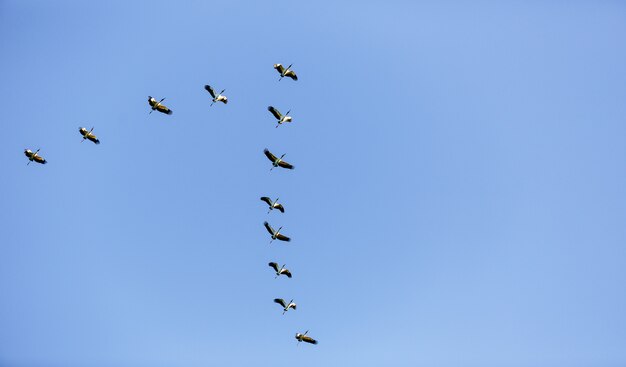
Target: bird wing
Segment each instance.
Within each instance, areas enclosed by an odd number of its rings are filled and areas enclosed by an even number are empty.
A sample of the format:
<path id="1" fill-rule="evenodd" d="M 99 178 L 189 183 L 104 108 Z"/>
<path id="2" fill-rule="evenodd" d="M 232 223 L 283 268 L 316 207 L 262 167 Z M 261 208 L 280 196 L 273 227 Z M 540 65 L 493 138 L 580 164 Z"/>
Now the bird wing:
<path id="1" fill-rule="evenodd" d="M 272 204 L 272 202 L 270 198 L 268 197 L 261 197 L 260 200 L 265 202 L 266 203 L 271 206 Z"/>
<path id="2" fill-rule="evenodd" d="M 291 278 L 292 276 L 291 272 L 287 269 L 282 269 L 281 274 L 285 274 L 288 278 Z"/>
<path id="3" fill-rule="evenodd" d="M 294 308 L 292 309 L 296 310 L 297 306 L 296 304 L 292 302 L 293 303 L 290 303 L 289 307 Z"/>
<path id="4" fill-rule="evenodd" d="M 275 162 L 277 159 L 277 157 L 272 154 L 268 149 L 264 149 L 264 153 L 266 156 L 270 161 Z"/>
<path id="5" fill-rule="evenodd" d="M 285 73 L 286 78 L 287 77 L 288 77 L 292 78 L 295 81 L 299 80 L 295 72 L 291 70 L 290 70 Z"/>
<path id="6" fill-rule="evenodd" d="M 204 87 L 210 94 L 214 99 L 216 96 L 214 89 L 210 86 L 209 85 L 205 85 Z"/>
<path id="7" fill-rule="evenodd" d="M 38 155 L 35 155 L 33 158 L 37 163 L 46 164 L 47 162 L 44 158 Z"/>
<path id="8" fill-rule="evenodd" d="M 283 206 L 281 205 L 283 204 L 277 204 L 275 207 L 275 209 L 278 209 L 281 213 L 285 213 L 283 212 L 285 211 Z"/>
<path id="9" fill-rule="evenodd" d="M 281 305 L 284 309 L 287 306 L 285 301 L 283 299 L 277 298 L 273 300 L 275 301 L 274 302 Z"/>
<path id="10" fill-rule="evenodd" d="M 88 139 L 96 144 L 100 144 L 100 142 L 95 135 L 91 134 L 88 136 L 87 137 Z"/>
<path id="11" fill-rule="evenodd" d="M 269 233 L 273 236 L 275 232 L 273 228 L 271 227 L 267 221 L 265 221 L 264 224 L 265 227 Z"/>
<path id="12" fill-rule="evenodd" d="M 302 341 L 313 344 L 318 344 L 318 342 L 314 339 L 308 336 L 304 335 L 301 338 Z"/>
<path id="13" fill-rule="evenodd" d="M 282 118 L 282 114 L 275 108 L 273 106 L 269 106 L 268 109 L 268 111 L 270 111 L 276 119 L 280 120 Z"/>
<path id="14" fill-rule="evenodd" d="M 87 134 L 87 130 L 83 128 L 80 128 L 79 131 L 82 136 L 85 136 Z"/>
<path id="15" fill-rule="evenodd" d="M 288 242 L 292 240 L 290 238 L 279 233 L 276 237 L 278 240 L 285 241 L 287 241 Z"/>
<path id="16" fill-rule="evenodd" d="M 162 104 L 159 104 L 156 109 L 160 112 L 170 115 L 172 114 L 172 110 L 169 109 L 169 108 Z"/>
<path id="17" fill-rule="evenodd" d="M 284 67 L 280 64 L 275 64 L 274 67 L 278 72 L 282 75 L 284 71 Z"/>
<path id="18" fill-rule="evenodd" d="M 288 169 L 293 169 L 294 167 L 294 166 L 286 162 L 281 160 L 278 164 L 281 168 L 282 167 Z"/>
<path id="19" fill-rule="evenodd" d="M 148 99 L 149 104 L 150 106 L 154 106 L 157 102 L 153 97 L 149 96 Z"/>
<path id="20" fill-rule="evenodd" d="M 279 271 L 279 267 L 277 263 L 273 262 L 271 262 L 267 264 L 271 267 L 277 272 Z"/>

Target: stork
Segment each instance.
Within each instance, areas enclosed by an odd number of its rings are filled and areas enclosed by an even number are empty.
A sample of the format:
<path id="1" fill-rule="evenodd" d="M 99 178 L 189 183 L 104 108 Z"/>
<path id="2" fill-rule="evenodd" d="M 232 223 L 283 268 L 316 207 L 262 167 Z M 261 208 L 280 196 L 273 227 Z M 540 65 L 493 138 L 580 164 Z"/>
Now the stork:
<path id="1" fill-rule="evenodd" d="M 276 128 L 282 124 L 283 123 L 290 122 L 292 121 L 292 117 L 288 115 L 290 111 L 290 110 L 284 115 L 281 114 L 279 110 L 272 106 L 268 106 L 268 109 L 277 120 L 277 123 Z"/>
<path id="2" fill-rule="evenodd" d="M 42 156 L 38 155 L 39 150 L 41 149 L 37 149 L 34 153 L 29 149 L 24 149 L 24 154 L 28 157 L 29 161 L 27 164 L 28 165 L 32 162 L 34 161 L 41 164 L 46 164 L 47 162 Z"/>
<path id="3" fill-rule="evenodd" d="M 88 139 L 96 144 L 100 144 L 100 142 L 96 135 L 92 133 L 94 127 L 91 128 L 91 130 L 87 131 L 87 129 L 82 127 L 80 127 L 79 131 L 83 138 L 81 142 L 86 141 L 84 140 Z"/>
<path id="4" fill-rule="evenodd" d="M 150 114 L 155 110 L 165 114 L 170 115 L 172 114 L 172 110 L 167 107 L 161 103 L 166 99 L 164 98 L 163 98 L 159 101 L 158 101 L 154 98 L 150 96 L 148 98 L 149 106 L 150 104 L 152 111 L 148 114 Z"/>
<path id="5" fill-rule="evenodd" d="M 283 308 L 283 315 L 291 308 L 293 308 L 295 311 L 296 309 L 296 303 L 293 302 L 293 299 L 288 303 L 284 300 L 280 298 L 276 298 L 275 300 L 274 298 L 274 302 L 281 305 Z"/>
<path id="6" fill-rule="evenodd" d="M 273 166 L 270 170 L 270 171 L 274 168 L 279 166 L 283 168 L 290 169 L 294 169 L 294 166 L 282 160 L 282 158 L 286 155 L 284 154 L 279 158 L 274 155 L 266 148 L 265 150 L 264 148 L 264 153 L 269 160 L 272 161 Z"/>
<path id="7" fill-rule="evenodd" d="M 285 211 L 283 206 L 281 205 L 283 204 L 278 203 L 278 197 L 277 199 L 273 201 L 268 197 L 261 197 L 260 200 L 263 201 L 269 205 L 268 213 L 273 210 L 276 209 L 280 211 L 282 214 Z"/>
<path id="8" fill-rule="evenodd" d="M 274 269 L 276 274 L 275 279 L 281 275 L 285 275 L 289 278 L 293 277 L 292 276 L 291 272 L 287 269 L 285 267 L 286 264 L 283 264 L 279 269 L 278 263 L 274 262 L 271 262 L 267 264 Z"/>
<path id="9" fill-rule="evenodd" d="M 218 102 L 222 102 L 227 105 L 228 101 L 227 97 L 221 94 L 225 92 L 225 89 L 223 90 L 218 94 L 216 94 L 214 89 L 210 86 L 209 85 L 205 85 L 204 87 L 209 93 L 213 99 L 212 100 L 211 107 L 214 103 Z"/>
<path id="10" fill-rule="evenodd" d="M 306 335 L 308 333 L 308 329 L 304 334 L 296 333 L 295 338 L 298 340 L 298 346 L 300 342 L 306 342 L 312 344 L 318 344 L 317 340 L 316 340 L 311 337 Z"/>
<path id="11" fill-rule="evenodd" d="M 290 77 L 295 81 L 299 80 L 296 74 L 293 70 L 290 69 L 293 64 L 289 65 L 290 66 L 285 69 L 281 64 L 274 64 L 274 68 L 279 72 L 280 76 L 279 81 L 284 77 Z"/>
<path id="12" fill-rule="evenodd" d="M 264 225 L 267 230 L 271 235 L 272 240 L 271 238 L 270 245 L 275 239 L 288 242 L 292 240 L 288 237 L 280 233 L 281 227 L 277 230 L 275 230 L 271 227 L 267 221 L 266 222 L 265 220 Z"/>

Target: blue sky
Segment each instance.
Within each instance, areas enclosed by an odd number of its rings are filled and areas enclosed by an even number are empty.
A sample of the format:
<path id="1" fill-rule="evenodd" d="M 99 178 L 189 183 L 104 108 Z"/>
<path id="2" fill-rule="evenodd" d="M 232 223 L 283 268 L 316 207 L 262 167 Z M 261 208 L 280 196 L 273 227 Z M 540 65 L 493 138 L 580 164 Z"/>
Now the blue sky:
<path id="1" fill-rule="evenodd" d="M 301 366 L 337 365 L 466 366 L 623 366 L 626 362 L 626 169 L 626 68 L 626 6 L 618 1 L 438 2 L 204 2 L 0 1 L 0 95 L 3 106 L 0 163 L 5 173 L 0 181 L 0 366 L 177 366 L 297 364 Z M 261 151 L 266 147 L 296 165 L 295 171 L 273 170 Z M 276 129 L 266 106 L 292 111 L 294 122 Z M 165 98 L 174 115 L 148 114 L 147 96 Z M 266 220 L 294 239 L 290 244 L 270 242 L 262 221 Z M 226 90 L 229 104 L 211 106 L 203 84 Z M 278 80 L 273 63 L 293 64 L 301 80 Z M 39 149 L 50 164 L 26 166 L 23 148 Z M 269 213 L 259 196 L 280 196 L 287 213 Z M 268 261 L 286 262 L 294 277 L 274 279 Z M 80 143 L 79 126 L 93 127 L 103 144 Z M 308 330 L 321 344 L 296 346 L 294 333 Z M 296 300 L 299 309 L 282 316 L 275 297 Z"/>

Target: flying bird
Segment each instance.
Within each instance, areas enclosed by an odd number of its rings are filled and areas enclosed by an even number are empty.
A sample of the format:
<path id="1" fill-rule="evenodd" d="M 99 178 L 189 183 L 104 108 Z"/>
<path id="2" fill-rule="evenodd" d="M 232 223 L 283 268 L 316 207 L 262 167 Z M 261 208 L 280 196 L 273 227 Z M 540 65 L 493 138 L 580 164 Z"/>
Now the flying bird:
<path id="1" fill-rule="evenodd" d="M 312 344 L 318 344 L 317 340 L 314 339 L 309 336 L 305 335 L 308 333 L 308 329 L 304 334 L 296 333 L 295 337 L 297 340 L 299 345 L 300 342 L 306 342 Z"/>
<path id="2" fill-rule="evenodd" d="M 281 305 L 283 308 L 283 315 L 291 308 L 293 308 L 293 310 L 296 310 L 296 303 L 293 302 L 293 299 L 288 303 L 284 300 L 280 298 L 276 298 L 275 300 L 274 298 L 274 302 Z"/>
<path id="3" fill-rule="evenodd" d="M 92 133 L 92 132 L 94 128 L 92 126 L 91 130 L 87 131 L 87 129 L 82 127 L 80 127 L 79 131 L 83 138 L 81 142 L 85 141 L 85 139 L 88 139 L 96 144 L 100 144 L 100 142 L 96 135 Z"/>
<path id="4" fill-rule="evenodd" d="M 274 155 L 266 148 L 265 150 L 264 148 L 264 153 L 269 160 L 272 161 L 273 166 L 270 170 L 270 171 L 274 168 L 279 166 L 283 168 L 290 169 L 294 169 L 294 166 L 282 160 L 282 158 L 286 155 L 284 154 L 279 158 Z"/>
<path id="5" fill-rule="evenodd" d="M 278 239 L 279 240 L 288 242 L 292 240 L 288 237 L 280 233 L 281 227 L 277 230 L 275 230 L 271 227 L 267 221 L 266 222 L 265 220 L 264 225 L 267 230 L 271 235 L 272 241 L 271 239 L 270 244 L 274 240 Z"/>
<path id="6" fill-rule="evenodd" d="M 29 161 L 27 164 L 28 165 L 32 162 L 34 161 L 41 164 L 46 164 L 47 162 L 42 156 L 38 155 L 39 150 L 41 149 L 37 149 L 34 153 L 29 149 L 24 149 L 24 154 L 28 157 Z"/>
<path id="7" fill-rule="evenodd" d="M 279 269 L 278 263 L 274 262 L 271 262 L 267 264 L 274 269 L 275 273 L 276 274 L 275 279 L 279 276 L 284 274 L 285 275 L 289 278 L 293 277 L 292 276 L 291 272 L 287 269 L 285 267 L 286 264 L 283 264 Z"/>
<path id="8" fill-rule="evenodd" d="M 269 205 L 268 213 L 273 210 L 276 209 L 280 211 L 282 214 L 285 211 L 283 206 L 281 205 L 283 204 L 278 203 L 278 197 L 277 199 L 273 201 L 268 197 L 261 197 L 260 200 L 263 201 Z"/>
<path id="9" fill-rule="evenodd" d="M 293 70 L 290 69 L 293 64 L 289 65 L 290 66 L 285 69 L 281 64 L 274 64 L 274 68 L 279 72 L 280 76 L 279 82 L 284 77 L 290 77 L 295 81 L 299 80 L 296 74 Z"/>
<path id="10" fill-rule="evenodd" d="M 172 114 L 172 110 L 167 107 L 161 103 L 166 99 L 164 98 L 163 98 L 159 101 L 158 101 L 154 98 L 150 96 L 148 98 L 149 105 L 150 105 L 152 110 L 150 114 L 155 110 L 165 114 L 170 115 Z"/>
<path id="11" fill-rule="evenodd" d="M 290 110 L 284 115 L 281 114 L 279 110 L 272 106 L 268 106 L 268 109 L 277 120 L 277 123 L 276 128 L 282 124 L 283 123 L 290 122 L 292 121 L 292 117 L 288 115 L 290 111 Z"/>
<path id="12" fill-rule="evenodd" d="M 221 94 L 225 92 L 225 89 L 223 90 L 218 94 L 216 94 L 214 89 L 210 86 L 209 85 L 205 85 L 204 87 L 209 93 L 213 99 L 212 100 L 211 107 L 214 103 L 218 102 L 222 102 L 227 105 L 228 101 L 228 100 L 226 96 L 225 96 Z"/>

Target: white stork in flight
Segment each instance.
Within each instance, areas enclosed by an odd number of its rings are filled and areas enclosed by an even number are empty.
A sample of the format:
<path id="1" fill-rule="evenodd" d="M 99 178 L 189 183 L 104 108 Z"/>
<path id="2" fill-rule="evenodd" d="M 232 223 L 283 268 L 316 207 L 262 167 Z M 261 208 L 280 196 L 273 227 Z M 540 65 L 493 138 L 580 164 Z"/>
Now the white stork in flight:
<path id="1" fill-rule="evenodd" d="M 29 149 L 24 149 L 24 154 L 28 157 L 29 161 L 27 164 L 28 165 L 32 162 L 34 161 L 41 164 L 46 164 L 47 162 L 42 156 L 38 155 L 39 150 L 41 149 L 37 149 L 34 153 Z"/>
<path id="2" fill-rule="evenodd" d="M 293 64 L 289 65 L 286 69 L 280 64 L 279 63 L 272 66 L 279 72 L 280 76 L 279 81 L 284 77 L 290 77 L 295 81 L 299 80 L 296 74 L 293 70 L 290 69 Z"/>
<path id="3" fill-rule="evenodd" d="M 225 89 L 220 92 L 221 93 L 216 94 L 214 89 L 209 85 L 205 85 L 204 87 L 209 93 L 213 99 L 212 100 L 211 107 L 214 103 L 218 102 L 222 102 L 227 105 L 228 101 L 227 97 L 221 94 L 225 92 Z"/>
<path id="4" fill-rule="evenodd" d="M 288 115 L 290 111 L 290 110 L 284 115 L 281 114 L 279 110 L 272 106 L 268 106 L 268 109 L 277 120 L 277 123 L 276 128 L 282 124 L 285 123 L 290 122 L 292 121 L 292 117 Z"/>
<path id="5" fill-rule="evenodd" d="M 273 210 L 276 209 L 283 213 L 285 212 L 284 207 L 283 208 L 282 204 L 278 203 L 278 197 L 277 199 L 273 201 L 268 197 L 261 197 L 260 200 L 263 201 L 269 205 L 268 213 Z"/>
<path id="6" fill-rule="evenodd" d="M 283 308 L 283 315 L 291 308 L 293 308 L 295 311 L 296 309 L 296 303 L 293 302 L 293 299 L 288 303 L 284 300 L 280 298 L 276 298 L 275 300 L 274 298 L 274 302 L 281 305 Z"/>
<path id="7" fill-rule="evenodd" d="M 150 114 L 155 110 L 165 114 L 170 115 L 172 114 L 172 110 L 170 109 L 166 106 L 161 103 L 166 99 L 164 98 L 163 98 L 159 101 L 158 101 L 154 98 L 150 96 L 148 98 L 149 105 L 150 105 L 152 110 L 151 110 Z"/>
<path id="8" fill-rule="evenodd" d="M 274 262 L 271 262 L 267 264 L 274 269 L 275 273 L 276 274 L 275 279 L 281 275 L 285 275 L 289 278 L 293 277 L 292 276 L 291 272 L 287 269 L 285 267 L 286 264 L 283 264 L 279 269 L 278 263 Z"/>
<path id="9" fill-rule="evenodd" d="M 298 340 L 298 346 L 300 342 L 306 342 L 312 344 L 318 344 L 317 340 L 316 340 L 311 337 L 306 335 L 308 333 L 308 329 L 304 334 L 296 333 L 295 338 Z"/>
<path id="10" fill-rule="evenodd" d="M 271 235 L 271 239 L 270 243 L 277 239 L 283 241 L 284 241 L 288 242 L 292 240 L 288 237 L 280 233 L 281 227 L 277 230 L 274 230 L 271 226 L 267 221 L 266 222 L 265 220 L 264 225 L 267 230 Z"/>
<path id="11" fill-rule="evenodd" d="M 282 158 L 286 155 L 284 154 L 279 158 L 274 155 L 266 148 L 265 150 L 264 148 L 264 153 L 269 160 L 272 161 L 272 165 L 273 165 L 270 171 L 274 168 L 279 166 L 283 168 L 290 169 L 294 169 L 294 166 L 282 160 Z"/>
<path id="12" fill-rule="evenodd" d="M 83 138 L 81 142 L 85 141 L 87 139 L 95 143 L 96 144 L 100 144 L 100 142 L 96 135 L 92 133 L 92 132 L 94 128 L 92 126 L 91 130 L 88 131 L 86 128 L 80 127 L 79 131 Z"/>

